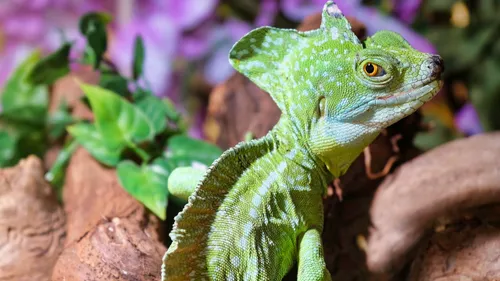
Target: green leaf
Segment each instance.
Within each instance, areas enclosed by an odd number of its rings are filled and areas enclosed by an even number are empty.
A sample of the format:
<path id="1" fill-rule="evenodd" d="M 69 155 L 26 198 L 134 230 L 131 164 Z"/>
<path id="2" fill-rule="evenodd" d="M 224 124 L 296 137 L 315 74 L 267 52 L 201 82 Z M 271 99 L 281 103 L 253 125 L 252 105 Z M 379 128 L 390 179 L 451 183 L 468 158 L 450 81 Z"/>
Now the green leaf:
<path id="1" fill-rule="evenodd" d="M 136 80 L 142 75 L 145 56 L 144 43 L 142 37 L 138 35 L 135 39 L 134 48 L 133 70 L 133 79 Z"/>
<path id="2" fill-rule="evenodd" d="M 167 122 L 167 114 L 166 109 L 163 105 L 160 99 L 152 95 L 149 95 L 136 101 L 136 107 L 140 109 L 147 117 L 153 126 L 154 133 L 155 135 L 160 133 L 166 128 Z"/>
<path id="3" fill-rule="evenodd" d="M 16 140 L 6 132 L 2 131 L 0 131 L 0 167 L 4 167 L 14 163 L 12 163 L 12 161 L 16 153 Z"/>
<path id="4" fill-rule="evenodd" d="M 117 167 L 117 173 L 120 183 L 126 191 L 130 193 L 135 198 L 142 203 L 162 220 L 166 219 L 166 209 L 168 200 L 168 192 L 167 185 L 168 177 L 172 169 L 168 162 L 165 159 L 159 158 L 154 160 L 152 164 L 148 165 L 139 166 L 133 162 L 128 160 L 120 162 Z"/>
<path id="5" fill-rule="evenodd" d="M 93 124 L 82 123 L 78 123 L 67 128 L 68 132 L 75 138 L 77 142 L 83 146 L 93 157 L 102 163 L 109 166 L 116 166 L 120 160 L 121 153 L 125 147 L 123 144 L 115 146 L 109 146 L 108 143 L 102 135 L 98 132 Z"/>
<path id="6" fill-rule="evenodd" d="M 66 102 L 63 100 L 59 105 L 57 109 L 49 118 L 48 123 L 49 131 L 49 135 L 52 139 L 56 139 L 60 137 L 65 133 L 66 127 L 70 125 L 76 121 L 70 113 Z"/>
<path id="7" fill-rule="evenodd" d="M 101 72 L 100 77 L 99 85 L 104 88 L 109 90 L 120 95 L 121 96 L 126 97 L 130 95 L 129 91 L 128 90 L 128 83 L 127 79 L 117 73 L 107 72 Z"/>
<path id="8" fill-rule="evenodd" d="M 112 16 L 109 14 L 102 12 L 91 12 L 82 16 L 79 23 L 79 28 L 80 32 L 84 35 L 91 31 L 92 28 L 94 23 L 97 22 L 102 23 L 100 24 L 107 25 L 112 20 Z"/>
<path id="9" fill-rule="evenodd" d="M 27 77 L 28 82 L 37 85 L 42 84 L 49 85 L 54 83 L 58 79 L 66 75 L 70 72 L 69 63 L 69 56 L 71 48 L 71 43 L 66 43 L 56 51 L 48 56 L 40 60 L 32 69 L 29 73 Z"/>
<path id="10" fill-rule="evenodd" d="M 27 105 L 16 108 L 10 108 L 3 111 L 0 115 L 0 119 L 5 122 L 14 123 L 18 124 L 20 126 L 28 126 L 36 130 L 44 130 L 46 121 L 47 109 L 45 106 L 30 105 Z"/>
<path id="11" fill-rule="evenodd" d="M 146 116 L 136 107 L 120 96 L 108 90 L 95 86 L 85 84 L 81 84 L 81 88 L 89 100 L 94 114 L 96 128 L 106 143 L 108 147 L 122 147 L 127 146 L 132 147 L 132 143 L 137 143 L 148 140 L 152 140 L 154 136 L 154 130 L 152 125 Z"/>
<path id="12" fill-rule="evenodd" d="M 79 25 L 80 32 L 85 36 L 87 41 L 87 45 L 85 51 L 85 60 L 89 62 L 93 65 L 94 69 L 97 69 L 107 48 L 107 40 L 106 25 L 111 21 L 111 16 L 105 13 L 97 13 L 93 12 L 85 15 L 81 18 Z"/>
<path id="13" fill-rule="evenodd" d="M 56 189 L 59 199 L 63 198 L 62 197 L 62 188 L 64 181 L 65 170 L 69 161 L 69 160 L 78 147 L 79 143 L 72 138 L 68 143 L 66 143 L 63 149 L 59 153 L 55 161 L 49 171 L 45 174 L 45 178 Z"/>
<path id="14" fill-rule="evenodd" d="M 184 135 L 177 135 L 170 138 L 167 145 L 167 158 L 174 162 L 178 166 L 194 166 L 198 163 L 209 166 L 222 154 L 222 150 L 218 147 L 214 145 L 201 140 L 194 139 Z"/>
<path id="15" fill-rule="evenodd" d="M 177 122 L 179 121 L 181 116 L 179 112 L 177 110 L 175 106 L 172 101 L 168 98 L 163 98 L 162 100 L 166 111 L 167 117 L 169 119 L 175 122 Z"/>
<path id="16" fill-rule="evenodd" d="M 40 57 L 40 53 L 36 50 L 24 61 L 19 65 L 6 82 L 3 93 L 1 96 L 2 112 L 2 116 L 11 118 L 17 120 L 23 120 L 39 124 L 44 123 L 47 112 L 48 104 L 48 91 L 46 86 L 34 86 L 26 81 L 27 74 L 31 71 L 38 61 Z"/>

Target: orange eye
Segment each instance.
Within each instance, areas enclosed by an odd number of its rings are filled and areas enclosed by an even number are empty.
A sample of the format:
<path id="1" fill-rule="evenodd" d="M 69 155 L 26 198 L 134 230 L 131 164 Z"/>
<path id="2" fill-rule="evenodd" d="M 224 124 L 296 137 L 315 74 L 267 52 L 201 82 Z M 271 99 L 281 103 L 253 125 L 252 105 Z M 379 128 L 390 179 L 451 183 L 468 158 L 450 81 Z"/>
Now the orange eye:
<path id="1" fill-rule="evenodd" d="M 370 63 L 366 63 L 364 66 L 364 71 L 368 76 L 372 77 L 377 75 L 379 71 L 379 66 L 376 64 Z"/>

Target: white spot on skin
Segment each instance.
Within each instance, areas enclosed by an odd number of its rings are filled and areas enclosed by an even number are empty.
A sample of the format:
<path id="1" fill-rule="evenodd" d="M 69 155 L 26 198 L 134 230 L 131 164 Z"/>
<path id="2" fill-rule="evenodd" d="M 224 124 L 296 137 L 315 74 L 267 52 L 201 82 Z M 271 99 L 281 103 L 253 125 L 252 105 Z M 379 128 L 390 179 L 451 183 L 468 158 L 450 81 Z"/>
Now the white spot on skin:
<path id="1" fill-rule="evenodd" d="M 241 237 L 239 241 L 239 247 L 242 249 L 246 249 L 247 245 L 247 241 L 246 237 Z"/>
<path id="2" fill-rule="evenodd" d="M 247 237 L 249 235 L 252 230 L 252 224 L 251 222 L 247 222 L 245 225 L 243 231 L 244 229 L 244 233 Z"/>
<path id="3" fill-rule="evenodd" d="M 336 27 L 332 27 L 330 30 L 330 31 L 332 35 L 332 40 L 337 40 L 339 37 L 339 33 L 337 28 Z"/>
<path id="4" fill-rule="evenodd" d="M 257 212 L 253 207 L 251 210 L 250 208 L 249 215 L 253 218 L 257 218 Z"/>
<path id="5" fill-rule="evenodd" d="M 262 197 L 258 194 L 257 194 L 253 197 L 252 202 L 254 205 L 255 206 L 259 206 L 262 200 Z"/>
<path id="6" fill-rule="evenodd" d="M 233 256 L 231 259 L 231 264 L 235 267 L 239 267 L 240 265 L 240 260 L 238 256 Z"/>

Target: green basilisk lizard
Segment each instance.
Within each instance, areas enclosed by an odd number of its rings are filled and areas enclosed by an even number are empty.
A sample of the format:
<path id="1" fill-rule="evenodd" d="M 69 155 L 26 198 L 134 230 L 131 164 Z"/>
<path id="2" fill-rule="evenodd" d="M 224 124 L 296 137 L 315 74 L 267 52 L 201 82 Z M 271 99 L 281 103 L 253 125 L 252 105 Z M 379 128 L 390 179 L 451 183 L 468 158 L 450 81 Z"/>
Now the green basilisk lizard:
<path id="1" fill-rule="evenodd" d="M 174 226 L 170 236 L 173 241 L 163 259 L 162 280 L 281 280 L 297 262 L 299 280 L 330 280 L 330 275 L 325 266 L 322 247 L 323 213 L 322 199 L 328 183 L 342 175 L 366 146 L 372 142 L 383 129 L 415 111 L 436 94 L 442 85 L 440 76 L 444 64 L 439 56 L 418 52 L 398 34 L 388 31 L 380 31 L 361 44 L 353 33 L 348 22 L 334 3 L 328 0 L 323 9 L 321 28 L 307 32 L 269 27 L 256 28 L 236 43 L 230 52 L 230 63 L 240 72 L 270 94 L 283 113 L 277 125 L 263 138 L 242 143 L 228 150 L 208 168 L 198 185 L 178 187 L 169 184 L 170 193 L 189 196 L 183 211 L 176 216 Z"/>

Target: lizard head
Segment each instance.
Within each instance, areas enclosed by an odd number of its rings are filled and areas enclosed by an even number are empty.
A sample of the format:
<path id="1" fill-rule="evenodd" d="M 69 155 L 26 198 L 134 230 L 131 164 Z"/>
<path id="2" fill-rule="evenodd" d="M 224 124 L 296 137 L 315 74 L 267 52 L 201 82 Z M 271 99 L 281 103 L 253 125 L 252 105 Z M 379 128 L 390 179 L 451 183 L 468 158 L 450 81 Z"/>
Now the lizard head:
<path id="1" fill-rule="evenodd" d="M 303 33 L 293 30 L 264 27 L 253 30 L 236 43 L 230 53 L 230 62 L 240 72 L 270 94 L 281 110 L 283 115 L 292 121 L 296 137 L 308 146 L 314 155 L 320 158 L 334 175 L 340 175 L 359 154 L 378 134 L 381 130 L 415 111 L 438 92 L 442 84 L 440 75 L 443 70 L 443 62 L 439 56 L 420 52 L 414 48 L 398 34 L 390 31 L 380 31 L 361 43 L 351 30 L 350 24 L 338 8 L 332 1 L 328 1 L 323 8 L 321 28 Z M 329 163 L 333 158 L 338 164 Z"/>

